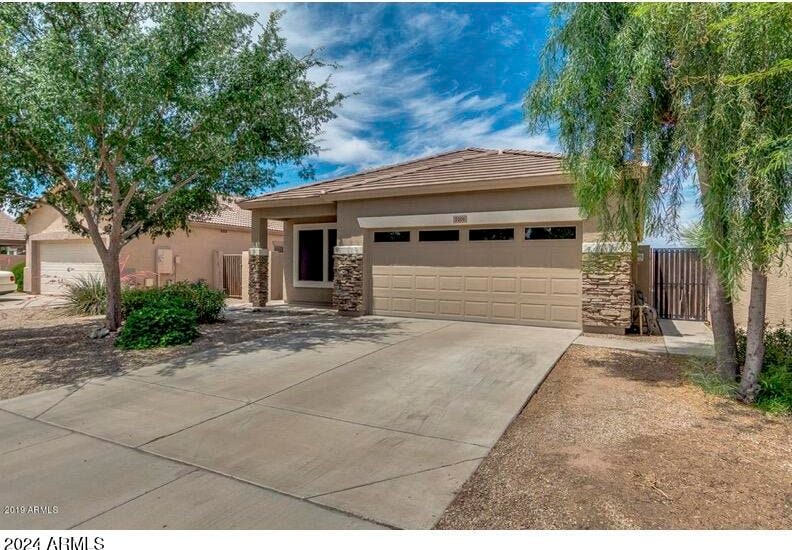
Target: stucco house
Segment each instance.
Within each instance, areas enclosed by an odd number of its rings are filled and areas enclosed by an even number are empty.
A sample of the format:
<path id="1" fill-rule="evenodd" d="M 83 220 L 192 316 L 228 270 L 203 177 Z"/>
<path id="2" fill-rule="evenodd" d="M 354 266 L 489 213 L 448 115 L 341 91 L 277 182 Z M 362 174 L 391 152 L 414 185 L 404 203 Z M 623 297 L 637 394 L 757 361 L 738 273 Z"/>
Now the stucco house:
<path id="1" fill-rule="evenodd" d="M 260 245 L 268 240 L 270 220 L 284 222 L 284 279 L 283 298 L 286 302 L 331 304 L 346 314 L 377 314 L 574 328 L 607 332 L 623 332 L 631 323 L 630 253 L 612 243 L 601 243 L 596 222 L 581 215 L 560 155 L 533 151 L 468 148 L 262 195 L 239 204 L 252 212 L 252 243 L 249 266 L 250 301 L 256 306 L 267 302 L 268 251 Z"/>
<path id="2" fill-rule="evenodd" d="M 18 254 L 24 250 L 26 241 L 26 232 L 24 227 L 16 222 L 9 215 L 4 212 L 0 211 L 0 254 Z"/>
<path id="3" fill-rule="evenodd" d="M 219 214 L 192 220 L 189 233 L 180 230 L 171 236 L 154 239 L 144 235 L 125 246 L 121 255 L 122 275 L 139 285 L 152 286 L 164 285 L 172 281 L 204 281 L 217 289 L 227 287 L 229 274 L 224 272 L 224 257 L 240 255 L 249 249 L 251 237 L 251 213 L 239 208 L 234 200 L 224 200 Z M 25 291 L 36 294 L 62 294 L 65 290 L 63 283 L 82 275 L 92 274 L 103 277 L 102 264 L 91 241 L 66 229 L 65 219 L 54 209 L 41 203 L 23 214 L 21 220 L 27 229 L 28 239 L 24 284 Z M 274 220 L 268 228 L 267 247 L 273 249 L 282 245 L 283 225 Z"/>

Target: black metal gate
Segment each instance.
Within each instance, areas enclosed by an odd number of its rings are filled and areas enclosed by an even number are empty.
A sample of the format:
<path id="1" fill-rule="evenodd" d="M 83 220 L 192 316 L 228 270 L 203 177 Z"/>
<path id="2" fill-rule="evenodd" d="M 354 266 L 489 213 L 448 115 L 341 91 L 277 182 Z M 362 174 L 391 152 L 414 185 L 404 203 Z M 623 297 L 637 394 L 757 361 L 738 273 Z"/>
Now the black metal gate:
<path id="1" fill-rule="evenodd" d="M 707 271 L 702 257 L 699 250 L 694 248 L 665 248 L 653 250 L 653 270 L 654 306 L 660 318 L 696 320 L 707 320 Z"/>

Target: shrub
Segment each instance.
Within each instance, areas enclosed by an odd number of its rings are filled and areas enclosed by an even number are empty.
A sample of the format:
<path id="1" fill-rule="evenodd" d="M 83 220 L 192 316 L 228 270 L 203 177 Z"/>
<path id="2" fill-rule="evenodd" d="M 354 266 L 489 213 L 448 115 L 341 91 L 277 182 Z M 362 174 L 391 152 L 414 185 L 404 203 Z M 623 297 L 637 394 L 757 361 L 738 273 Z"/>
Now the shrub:
<path id="1" fill-rule="evenodd" d="M 139 289 L 135 288 L 125 289 L 122 293 L 122 314 L 127 316 L 144 307 L 157 307 L 163 304 L 182 307 L 195 311 L 199 323 L 212 323 L 220 319 L 225 298 L 225 294 L 221 291 L 209 288 L 205 283 L 197 283 L 179 282 L 160 288 Z"/>
<path id="2" fill-rule="evenodd" d="M 765 352 L 763 368 L 759 378 L 760 391 L 757 397 L 756 406 L 768 412 L 786 414 L 792 413 L 792 329 L 782 325 L 775 328 L 768 328 L 765 333 Z M 746 352 L 746 334 L 744 330 L 738 328 L 737 335 L 737 354 L 739 364 L 744 364 Z"/>
<path id="3" fill-rule="evenodd" d="M 24 274 L 25 262 L 21 262 L 11 267 L 11 272 L 13 273 L 17 288 L 17 291 L 22 292 L 24 287 L 23 280 Z"/>
<path id="4" fill-rule="evenodd" d="M 129 315 L 116 338 L 115 345 L 125 349 L 143 349 L 155 347 L 162 347 L 183 344 L 188 344 L 195 340 L 199 335 L 197 328 L 198 320 L 195 312 L 180 306 L 168 303 L 163 301 L 156 305 L 145 306 L 133 312 Z"/>
<path id="5" fill-rule="evenodd" d="M 167 286 L 162 289 L 163 294 L 167 299 L 175 301 L 182 301 L 189 304 L 191 309 L 195 311 L 197 315 L 199 323 L 212 323 L 218 321 L 221 317 L 223 308 L 225 304 L 225 294 L 223 291 L 210 288 L 206 283 L 200 282 L 195 283 L 179 282 Z"/>
<path id="6" fill-rule="evenodd" d="M 66 296 L 66 308 L 68 312 L 74 315 L 102 315 L 106 312 L 107 294 L 106 287 L 103 279 L 95 275 L 87 275 L 85 276 L 80 276 L 71 281 L 64 283 L 67 291 Z"/>
<path id="7" fill-rule="evenodd" d="M 122 290 L 121 302 L 122 314 L 124 318 L 129 317 L 132 313 L 145 307 L 156 307 L 162 300 L 161 289 L 157 288 L 126 288 Z"/>

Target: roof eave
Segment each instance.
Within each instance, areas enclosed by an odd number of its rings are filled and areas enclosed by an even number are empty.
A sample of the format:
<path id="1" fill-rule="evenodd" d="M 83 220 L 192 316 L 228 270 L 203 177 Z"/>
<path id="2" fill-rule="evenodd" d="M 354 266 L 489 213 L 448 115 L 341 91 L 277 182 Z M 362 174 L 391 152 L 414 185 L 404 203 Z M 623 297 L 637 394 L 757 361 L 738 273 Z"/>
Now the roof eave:
<path id="1" fill-rule="evenodd" d="M 240 207 L 251 210 L 295 206 L 319 205 L 350 200 L 385 198 L 399 196 L 410 196 L 513 189 L 524 187 L 532 187 L 558 185 L 570 185 L 571 181 L 566 173 L 560 171 L 531 176 L 523 176 L 485 180 L 478 179 L 464 180 L 459 180 L 453 183 L 439 184 L 431 184 L 419 183 L 397 187 L 362 190 L 351 188 L 326 193 L 320 196 L 286 199 L 265 198 L 253 199 L 240 203 Z"/>
<path id="2" fill-rule="evenodd" d="M 386 197 L 422 195 L 504 190 L 520 188 L 571 184 L 569 178 L 562 172 L 557 172 L 527 177 L 523 176 L 486 180 L 459 180 L 453 183 L 435 184 L 418 183 L 395 187 L 367 190 L 357 190 L 353 188 L 328 193 L 329 196 L 338 201 Z"/>
<path id="3" fill-rule="evenodd" d="M 198 220 L 190 220 L 187 224 L 203 227 L 218 229 L 222 229 L 240 231 L 251 231 L 251 227 L 247 226 L 232 224 L 227 224 L 208 221 Z"/>
<path id="4" fill-rule="evenodd" d="M 328 194 L 320 196 L 315 196 L 299 198 L 283 199 L 270 198 L 262 197 L 238 203 L 241 208 L 247 210 L 255 210 L 265 208 L 273 208 L 295 206 L 320 205 L 335 202 L 335 200 L 326 198 Z"/>

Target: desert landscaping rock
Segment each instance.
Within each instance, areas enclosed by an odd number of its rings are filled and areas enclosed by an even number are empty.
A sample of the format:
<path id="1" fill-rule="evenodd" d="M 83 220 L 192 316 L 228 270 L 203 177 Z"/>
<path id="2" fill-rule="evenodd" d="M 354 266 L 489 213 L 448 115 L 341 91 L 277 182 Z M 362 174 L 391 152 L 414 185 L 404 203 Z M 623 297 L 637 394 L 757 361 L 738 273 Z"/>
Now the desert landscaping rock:
<path id="1" fill-rule="evenodd" d="M 680 373 L 686 364 L 682 358 L 620 350 L 572 346 L 444 514 L 436 527 L 447 529 L 785 529 L 792 524 L 792 489 L 789 458 L 792 454 L 792 418 L 771 417 L 722 397 L 706 394 L 699 388 L 686 383 Z"/>

